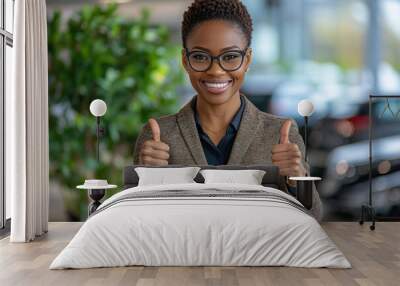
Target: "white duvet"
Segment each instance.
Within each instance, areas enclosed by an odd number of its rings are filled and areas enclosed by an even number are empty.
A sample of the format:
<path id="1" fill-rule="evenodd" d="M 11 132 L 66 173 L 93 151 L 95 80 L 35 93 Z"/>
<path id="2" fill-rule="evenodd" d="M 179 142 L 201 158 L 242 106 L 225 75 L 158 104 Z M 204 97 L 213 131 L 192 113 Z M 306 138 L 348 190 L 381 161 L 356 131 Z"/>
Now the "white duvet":
<path id="1" fill-rule="evenodd" d="M 194 183 L 159 186 L 140 186 L 122 191 L 108 199 L 99 207 L 99 211 L 86 221 L 72 240 L 50 265 L 50 269 L 108 267 L 135 265 L 158 266 L 278 266 L 351 268 L 350 264 L 314 218 L 297 207 L 300 203 L 292 197 L 276 189 L 261 186 L 230 184 L 203 184 Z M 222 191 L 262 191 L 269 195 L 282 198 L 282 200 L 248 197 L 197 197 L 183 196 L 121 200 L 125 196 L 136 195 L 140 192 L 157 191 L 164 192 L 170 190 L 186 190 L 194 192 Z M 282 203 L 286 200 L 293 204 Z"/>

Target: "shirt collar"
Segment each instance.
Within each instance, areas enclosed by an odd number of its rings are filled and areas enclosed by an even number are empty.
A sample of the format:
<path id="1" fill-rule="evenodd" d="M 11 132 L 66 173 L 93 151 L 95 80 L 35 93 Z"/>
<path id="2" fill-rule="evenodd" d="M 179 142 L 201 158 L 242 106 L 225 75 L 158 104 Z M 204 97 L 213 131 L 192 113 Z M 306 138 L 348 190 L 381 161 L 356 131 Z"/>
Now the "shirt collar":
<path id="1" fill-rule="evenodd" d="M 232 119 L 230 123 L 230 127 L 231 126 L 236 130 L 234 131 L 238 131 L 242 116 L 244 111 L 245 103 L 242 95 L 240 95 L 240 101 L 241 101 L 239 110 L 237 111 L 235 115 Z M 191 106 L 194 112 L 195 116 L 195 121 L 197 126 L 201 128 L 200 119 L 197 112 L 196 107 L 197 97 L 196 95 L 193 101 Z"/>

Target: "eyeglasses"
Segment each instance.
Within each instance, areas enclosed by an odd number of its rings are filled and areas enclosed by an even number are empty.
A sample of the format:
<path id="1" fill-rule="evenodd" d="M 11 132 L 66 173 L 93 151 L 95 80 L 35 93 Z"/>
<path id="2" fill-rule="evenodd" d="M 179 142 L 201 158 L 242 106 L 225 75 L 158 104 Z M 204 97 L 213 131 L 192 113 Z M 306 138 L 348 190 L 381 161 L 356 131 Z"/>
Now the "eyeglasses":
<path id="1" fill-rule="evenodd" d="M 212 65 L 214 60 L 217 60 L 221 68 L 225 71 L 230 72 L 238 70 L 242 66 L 245 55 L 248 49 L 242 50 L 236 50 L 228 51 L 224 52 L 217 56 L 213 56 L 206 52 L 200 51 L 190 51 L 185 47 L 187 57 L 189 64 L 194 71 L 200 72 L 204 72 L 210 69 Z"/>

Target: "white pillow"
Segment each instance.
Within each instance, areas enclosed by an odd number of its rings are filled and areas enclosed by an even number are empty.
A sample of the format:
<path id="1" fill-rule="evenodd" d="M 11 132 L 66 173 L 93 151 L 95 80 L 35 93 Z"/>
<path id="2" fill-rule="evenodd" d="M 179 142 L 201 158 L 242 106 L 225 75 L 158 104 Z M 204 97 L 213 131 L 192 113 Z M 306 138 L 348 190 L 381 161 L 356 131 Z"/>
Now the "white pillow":
<path id="1" fill-rule="evenodd" d="M 244 184 L 257 185 L 261 185 L 263 177 L 266 172 L 262 170 L 227 170 L 209 169 L 201 170 L 200 172 L 204 178 L 206 183 L 229 183 Z"/>
<path id="2" fill-rule="evenodd" d="M 192 167 L 162 168 L 140 167 L 136 167 L 135 170 L 138 175 L 139 179 L 138 186 L 153 185 L 176 184 L 193 183 L 197 183 L 193 180 L 197 174 L 200 169 L 199 167 Z"/>

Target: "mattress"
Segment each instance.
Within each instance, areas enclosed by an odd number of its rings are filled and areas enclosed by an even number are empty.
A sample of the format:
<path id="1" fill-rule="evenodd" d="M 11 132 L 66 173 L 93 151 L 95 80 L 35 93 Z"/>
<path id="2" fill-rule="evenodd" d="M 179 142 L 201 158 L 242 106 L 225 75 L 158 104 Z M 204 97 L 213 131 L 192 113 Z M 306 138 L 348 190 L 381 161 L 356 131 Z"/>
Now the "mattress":
<path id="1" fill-rule="evenodd" d="M 71 241 L 52 262 L 49 269 L 110 267 L 141 265 L 148 266 L 276 266 L 311 267 L 350 268 L 350 264 L 343 254 L 325 232 L 314 217 L 293 197 L 277 189 L 256 185 L 191 183 L 187 184 L 140 186 L 127 189 L 109 198 L 91 215 Z"/>

